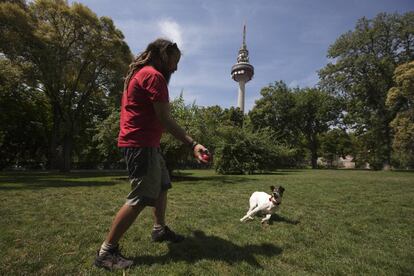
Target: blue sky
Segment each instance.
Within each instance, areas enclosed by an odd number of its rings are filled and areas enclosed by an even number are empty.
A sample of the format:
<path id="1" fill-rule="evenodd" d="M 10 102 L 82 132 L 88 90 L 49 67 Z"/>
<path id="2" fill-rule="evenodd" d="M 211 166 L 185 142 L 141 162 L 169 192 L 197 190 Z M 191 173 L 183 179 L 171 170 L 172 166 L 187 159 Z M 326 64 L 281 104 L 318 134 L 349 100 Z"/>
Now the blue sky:
<path id="1" fill-rule="evenodd" d="M 170 84 L 170 99 L 176 98 L 183 90 L 185 102 L 204 106 L 219 105 L 224 108 L 237 105 L 238 84 L 231 79 L 230 70 L 236 59 L 242 40 L 242 32 L 244 21 L 247 26 L 247 46 L 250 56 L 250 63 L 256 68 L 254 77 L 246 86 L 246 111 L 251 110 L 256 100 L 260 98 L 260 89 L 275 81 L 282 80 L 292 87 L 314 86 L 318 81 L 317 71 L 328 63 L 327 54 L 328 47 L 342 34 L 354 28 L 358 19 L 362 17 L 372 18 L 380 12 L 403 13 L 414 10 L 414 0 L 259 0 L 255 1 L 251 0 L 211 0 L 207 1 L 195 0 L 149 0 L 145 1 L 123 0 L 82 0 L 77 2 L 83 3 L 100 16 L 109 16 L 123 33 L 126 41 L 135 55 L 143 50 L 148 43 L 159 37 L 169 38 L 175 41 L 183 52 L 178 71 L 173 75 Z"/>

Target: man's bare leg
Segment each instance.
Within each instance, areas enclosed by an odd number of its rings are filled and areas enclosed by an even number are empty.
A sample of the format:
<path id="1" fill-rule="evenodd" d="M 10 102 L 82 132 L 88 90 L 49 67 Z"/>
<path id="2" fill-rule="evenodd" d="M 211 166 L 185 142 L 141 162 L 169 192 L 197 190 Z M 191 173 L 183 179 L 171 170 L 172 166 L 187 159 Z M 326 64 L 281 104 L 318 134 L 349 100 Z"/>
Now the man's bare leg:
<path id="1" fill-rule="evenodd" d="M 165 227 L 165 216 L 167 205 L 167 191 L 161 191 L 161 192 L 156 202 L 154 207 L 155 207 L 153 212 L 154 216 L 154 227 L 159 226 L 163 227 L 164 225 Z"/>
<path id="2" fill-rule="evenodd" d="M 114 219 L 110 230 L 105 241 L 108 244 L 117 245 L 119 241 L 123 235 L 129 228 L 135 220 L 139 214 L 146 206 L 138 205 L 133 206 L 125 204 L 120 209 Z"/>

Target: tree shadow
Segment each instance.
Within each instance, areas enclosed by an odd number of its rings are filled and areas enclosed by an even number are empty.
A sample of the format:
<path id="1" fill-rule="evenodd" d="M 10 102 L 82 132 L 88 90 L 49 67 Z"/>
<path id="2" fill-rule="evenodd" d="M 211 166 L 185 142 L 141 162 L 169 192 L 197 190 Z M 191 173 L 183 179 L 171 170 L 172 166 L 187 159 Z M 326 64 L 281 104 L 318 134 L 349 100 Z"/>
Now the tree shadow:
<path id="1" fill-rule="evenodd" d="M 402 169 L 393 169 L 389 171 L 393 172 L 406 173 L 414 173 L 414 169 L 404 169 L 406 170 Z M 361 170 L 360 168 L 359 170 Z"/>
<path id="2" fill-rule="evenodd" d="M 177 183 L 182 182 L 185 184 L 193 184 L 200 181 L 210 181 L 217 182 L 221 184 L 226 183 L 238 183 L 251 181 L 256 179 L 251 178 L 232 176 L 215 175 L 211 176 L 195 176 L 189 173 L 181 173 L 179 174 L 174 174 L 171 176 L 171 180 L 173 183 Z M 129 179 L 126 175 L 125 177 L 118 177 L 114 179 L 116 180 L 129 181 Z"/>
<path id="3" fill-rule="evenodd" d="M 166 263 L 182 261 L 191 264 L 195 263 L 201 260 L 210 260 L 223 261 L 232 264 L 239 263 L 244 261 L 253 266 L 261 268 L 261 266 L 255 257 L 255 255 L 274 256 L 281 254 L 283 250 L 281 248 L 269 243 L 265 243 L 258 245 L 251 245 L 239 246 L 229 241 L 213 235 L 209 236 L 202 231 L 198 230 L 194 230 L 191 237 L 187 237 L 182 243 L 168 243 L 168 253 L 162 256 L 138 256 L 134 258 L 134 265 L 150 265 L 157 263 L 166 264 Z"/>
<path id="4" fill-rule="evenodd" d="M 270 220 L 269 219 L 269 224 L 273 224 L 275 222 L 281 222 L 296 225 L 300 223 L 300 221 L 298 220 L 292 220 L 288 218 L 281 216 L 277 214 L 272 214 Z"/>
<path id="5" fill-rule="evenodd" d="M 193 173 L 179 171 L 172 173 L 171 180 L 175 182 L 190 182 L 207 181 L 211 181 L 223 183 L 238 183 L 251 181 L 258 180 L 257 178 L 254 178 L 254 176 L 267 175 L 289 175 L 300 171 L 288 170 L 290 171 L 284 171 L 264 172 L 256 173 L 249 175 L 239 175 L 235 174 L 223 175 L 218 174 L 207 176 L 198 176 Z"/>
<path id="6" fill-rule="evenodd" d="M 193 184 L 200 181 L 212 181 L 216 183 L 224 184 L 232 184 L 237 183 L 248 182 L 256 179 L 252 178 L 246 177 L 231 175 L 223 175 L 203 176 L 181 175 L 173 175 L 171 179 L 174 182 L 188 182 L 192 184 Z"/>
<path id="7" fill-rule="evenodd" d="M 252 174 L 255 175 L 289 175 L 301 172 L 302 171 L 294 170 L 278 170 L 276 171 L 264 172 Z"/>
<path id="8" fill-rule="evenodd" d="M 72 178 L 79 178 L 96 177 L 119 176 L 123 176 L 128 172 L 125 170 L 91 170 L 77 171 L 75 170 L 71 172 L 47 171 L 23 171 L 19 172 L 11 171 L 0 172 L 0 180 L 7 178 L 27 178 L 38 177 L 59 178 L 65 177 Z"/>
<path id="9" fill-rule="evenodd" d="M 3 175 L 0 179 L 0 191 L 17 190 L 35 190 L 47 188 L 87 187 L 98 186 L 111 186 L 121 183 L 115 179 L 113 179 L 106 181 L 98 181 L 93 179 L 89 180 L 85 178 L 108 176 L 114 176 L 111 174 L 105 174 L 101 175 L 91 174 L 55 174 L 39 173 L 33 174 L 27 174 L 17 175 L 13 174 Z"/>

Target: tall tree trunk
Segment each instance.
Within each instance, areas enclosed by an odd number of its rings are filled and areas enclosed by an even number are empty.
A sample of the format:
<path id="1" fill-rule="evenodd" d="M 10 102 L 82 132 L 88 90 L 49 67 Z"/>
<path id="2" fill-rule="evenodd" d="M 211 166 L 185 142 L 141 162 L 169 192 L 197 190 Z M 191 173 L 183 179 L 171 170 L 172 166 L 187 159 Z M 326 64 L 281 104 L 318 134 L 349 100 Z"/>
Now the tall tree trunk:
<path id="1" fill-rule="evenodd" d="M 57 107 L 55 105 L 53 108 L 53 123 L 50 142 L 48 156 L 48 168 L 54 170 L 52 169 L 57 169 L 60 167 L 59 164 L 59 158 L 57 150 L 59 138 L 60 126 L 60 118 Z"/>
<path id="2" fill-rule="evenodd" d="M 317 160 L 318 156 L 317 153 L 318 147 L 317 142 L 316 138 L 317 139 L 315 135 L 312 135 L 312 137 L 310 143 L 311 157 L 311 161 L 312 169 L 316 169 L 317 167 Z"/>
<path id="3" fill-rule="evenodd" d="M 72 154 L 72 149 L 73 143 L 72 132 L 65 134 L 63 142 L 63 160 L 62 165 L 60 171 L 63 172 L 70 172 L 71 168 Z"/>
<path id="4" fill-rule="evenodd" d="M 312 151 L 311 161 L 312 169 L 316 169 L 317 167 L 317 157 L 318 159 L 317 153 L 316 151 Z"/>
<path id="5" fill-rule="evenodd" d="M 390 128 L 389 123 L 391 122 L 386 121 L 385 124 L 385 134 L 386 152 L 385 159 L 383 163 L 383 170 L 390 170 L 391 168 L 391 163 L 392 145 L 392 140 Z"/>

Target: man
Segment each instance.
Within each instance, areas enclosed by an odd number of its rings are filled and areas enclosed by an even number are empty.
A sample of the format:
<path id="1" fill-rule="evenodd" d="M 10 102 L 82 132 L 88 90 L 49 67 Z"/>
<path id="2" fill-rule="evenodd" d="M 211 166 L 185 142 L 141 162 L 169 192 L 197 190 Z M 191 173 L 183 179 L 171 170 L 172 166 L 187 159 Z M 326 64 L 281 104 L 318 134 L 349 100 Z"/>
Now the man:
<path id="1" fill-rule="evenodd" d="M 200 155 L 206 151 L 205 147 L 194 141 L 175 121 L 170 115 L 169 95 L 167 86 L 172 73 L 176 72 L 181 53 L 176 44 L 164 39 L 158 39 L 148 45 L 145 51 L 138 56 L 130 66 L 125 82 L 121 106 L 120 129 L 118 140 L 118 146 L 124 149 L 124 154 L 131 184 L 131 191 L 128 195 L 126 202 L 117 213 L 107 236 L 101 247 L 95 260 L 96 266 L 108 269 L 124 269 L 133 265 L 133 261 L 122 256 L 118 247 L 118 242 L 135 220 L 141 211 L 147 206 L 154 206 L 154 215 L 155 221 L 151 236 L 153 241 L 158 242 L 166 241 L 175 242 L 182 241 L 184 237 L 173 232 L 165 223 L 165 214 L 167 202 L 167 190 L 171 188 L 170 178 L 160 151 L 160 139 L 164 128 L 176 138 L 186 144 L 194 153 L 195 158 L 202 162 L 207 163 Z"/>

